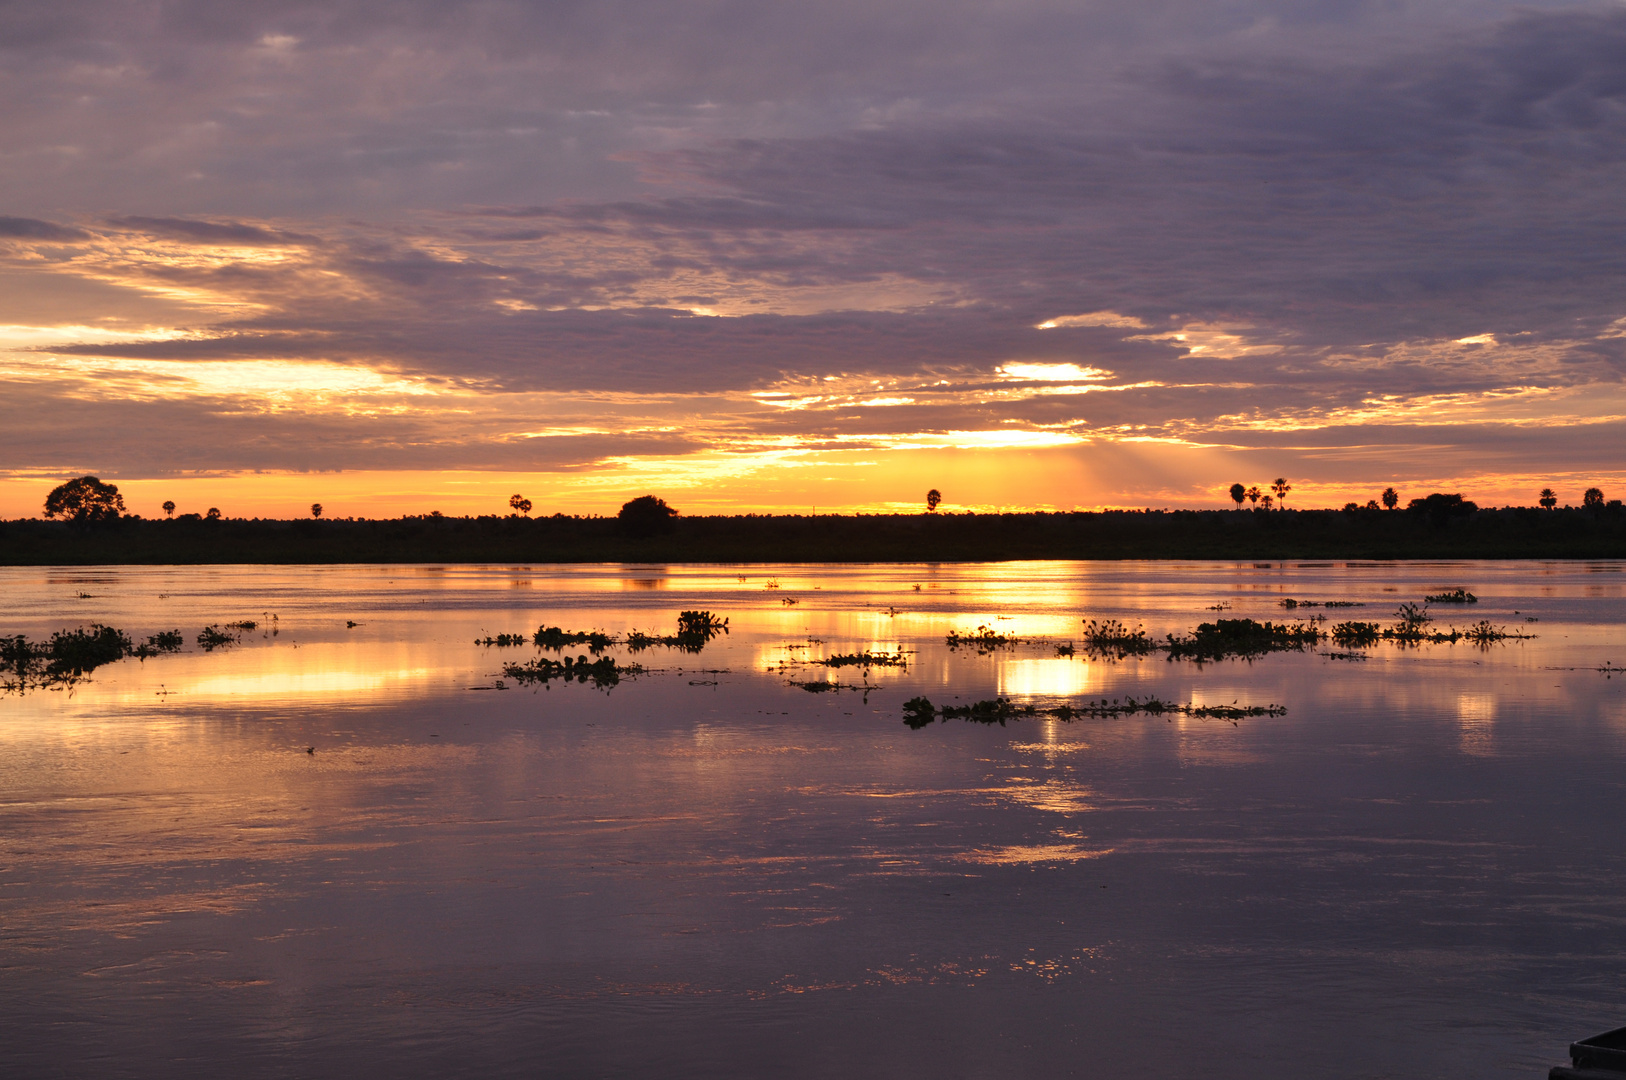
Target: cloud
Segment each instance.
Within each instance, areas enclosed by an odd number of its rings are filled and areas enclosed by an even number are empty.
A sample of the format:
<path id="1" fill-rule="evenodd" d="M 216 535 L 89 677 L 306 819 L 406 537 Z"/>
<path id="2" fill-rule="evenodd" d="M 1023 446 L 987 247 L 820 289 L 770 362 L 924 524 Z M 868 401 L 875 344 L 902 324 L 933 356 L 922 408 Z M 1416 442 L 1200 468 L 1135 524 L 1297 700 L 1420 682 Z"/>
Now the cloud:
<path id="1" fill-rule="evenodd" d="M 1587 447 L 1622 396 L 1626 228 L 1626 10 L 1549 4 L 1111 3 L 660 4 L 638 2 L 283 3 L 10 5 L 0 12 L 0 170 L 17 217 L 0 217 L 5 279 L 34 282 L 11 331 L 20 366 L 71 381 L 73 395 L 43 391 L 47 376 L 20 376 L 33 412 L 13 414 L 45 461 L 92 423 L 130 460 L 168 469 L 220 453 L 237 467 L 406 467 L 526 460 L 565 469 L 602 459 L 772 445 L 888 446 L 918 436 L 1007 430 L 1043 440 L 1152 438 L 1270 450 L 1368 438 L 1396 447 L 1415 429 L 1473 463 L 1500 446 Z M 410 404 L 380 396 L 369 413 L 317 395 L 274 409 L 257 389 L 190 383 L 167 365 L 342 365 L 432 389 Z M 567 403 L 576 434 L 518 438 L 537 402 Z M 142 443 L 156 422 L 188 435 L 160 454 Z"/>
<path id="2" fill-rule="evenodd" d="M 83 237 L 85 234 L 79 230 L 58 225 L 51 222 L 29 218 L 0 216 L 0 237 L 53 241 L 58 240 L 70 240 Z"/>

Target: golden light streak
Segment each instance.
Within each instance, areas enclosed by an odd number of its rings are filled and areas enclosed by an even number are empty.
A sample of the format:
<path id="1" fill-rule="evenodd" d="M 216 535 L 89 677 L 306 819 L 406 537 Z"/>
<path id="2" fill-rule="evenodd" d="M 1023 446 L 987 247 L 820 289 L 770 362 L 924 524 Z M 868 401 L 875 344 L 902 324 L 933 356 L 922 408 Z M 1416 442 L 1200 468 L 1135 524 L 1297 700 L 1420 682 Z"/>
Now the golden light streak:
<path id="1" fill-rule="evenodd" d="M 1035 329 L 1073 328 L 1080 327 L 1108 327 L 1145 329 L 1148 325 L 1137 317 L 1123 315 L 1109 310 L 1105 310 L 1085 314 L 1058 317 L 1036 324 Z"/>
<path id="2" fill-rule="evenodd" d="M 1006 363 L 999 368 L 999 372 L 1009 378 L 1025 380 L 1058 382 L 1071 381 L 1086 382 L 1112 378 L 1113 372 L 1091 366 L 1081 366 L 1075 363 Z"/>

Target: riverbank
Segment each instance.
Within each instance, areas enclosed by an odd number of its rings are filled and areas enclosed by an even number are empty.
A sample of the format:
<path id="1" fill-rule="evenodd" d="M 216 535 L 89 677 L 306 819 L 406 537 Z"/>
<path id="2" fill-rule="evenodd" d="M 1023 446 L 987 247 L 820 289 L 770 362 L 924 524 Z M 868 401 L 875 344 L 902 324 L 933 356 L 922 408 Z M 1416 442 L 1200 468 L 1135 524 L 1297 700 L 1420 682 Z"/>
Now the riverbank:
<path id="1" fill-rule="evenodd" d="M 615 518 L 416 517 L 382 520 L 123 520 L 93 528 L 33 519 L 0 522 L 0 565 L 517 562 L 960 562 L 1026 559 L 1215 559 L 1626 558 L 1626 514 L 1614 507 L 1601 510 L 1509 508 L 1443 516 L 1413 511 L 1173 511 L 1061 513 L 681 517 L 660 535 L 631 536 Z"/>

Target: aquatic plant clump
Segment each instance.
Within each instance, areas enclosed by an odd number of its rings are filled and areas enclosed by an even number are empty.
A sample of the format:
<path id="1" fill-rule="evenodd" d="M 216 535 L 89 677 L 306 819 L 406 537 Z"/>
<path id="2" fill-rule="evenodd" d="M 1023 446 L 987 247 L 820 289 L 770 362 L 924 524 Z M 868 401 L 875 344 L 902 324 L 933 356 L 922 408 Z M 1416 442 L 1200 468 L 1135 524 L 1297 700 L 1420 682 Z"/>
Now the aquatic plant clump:
<path id="1" fill-rule="evenodd" d="M 0 638 L 0 671 L 15 672 L 16 680 L 5 684 L 8 689 L 21 689 L 33 682 L 38 685 L 71 682 L 101 666 L 134 654 L 136 650 L 126 633 L 97 623 L 90 628 L 54 632 L 49 642 L 30 643 L 23 635 Z"/>
<path id="2" fill-rule="evenodd" d="M 1453 627 L 1444 631 L 1427 629 L 1427 615 L 1414 605 L 1404 605 L 1397 622 L 1387 628 L 1368 622 L 1347 622 L 1334 625 L 1330 635 L 1337 644 L 1348 647 L 1368 647 L 1387 640 L 1401 645 L 1432 644 L 1450 644 L 1465 640 L 1483 646 L 1510 639 L 1528 640 L 1534 636 L 1505 630 L 1484 619 L 1462 632 Z"/>
<path id="3" fill-rule="evenodd" d="M 883 653 L 867 652 L 848 654 L 835 654 L 821 659 L 810 661 L 814 664 L 831 668 L 850 667 L 861 667 L 867 669 L 873 667 L 907 667 L 907 656 L 901 648 L 895 653 Z"/>
<path id="4" fill-rule="evenodd" d="M 161 632 L 148 637 L 145 642 L 132 649 L 130 654 L 142 660 L 162 654 L 179 652 L 184 643 L 184 635 L 178 630 Z"/>
<path id="5" fill-rule="evenodd" d="M 475 640 L 475 644 L 490 647 L 509 647 L 522 646 L 527 642 L 524 634 L 511 634 L 501 633 L 497 635 Z"/>
<path id="6" fill-rule="evenodd" d="M 206 651 L 212 651 L 217 648 L 225 647 L 237 643 L 240 639 L 239 635 L 225 632 L 215 625 L 210 625 L 201 630 L 196 640 L 198 645 Z"/>
<path id="7" fill-rule="evenodd" d="M 555 651 L 561 651 L 568 646 L 586 645 L 591 653 L 597 655 L 615 643 L 615 639 L 605 633 L 598 631 L 566 631 L 558 627 L 540 626 L 531 640 L 539 647 Z"/>
<path id="8" fill-rule="evenodd" d="M 979 625 L 975 631 L 963 634 L 953 630 L 946 636 L 946 644 L 951 649 L 957 649 L 963 646 L 974 647 L 980 653 L 988 653 L 997 649 L 1018 644 L 1019 638 L 1015 635 L 1002 634 L 985 625 Z"/>
<path id="9" fill-rule="evenodd" d="M 1478 598 L 1464 588 L 1460 587 L 1453 590 L 1425 596 L 1425 603 L 1435 603 L 1473 604 L 1478 602 Z"/>
<path id="10" fill-rule="evenodd" d="M 1286 708 L 1273 703 L 1267 706 L 1205 705 L 1183 704 L 1165 701 L 1154 696 L 1143 699 L 1126 697 L 1041 708 L 1033 704 L 1017 704 L 1004 697 L 979 701 L 965 705 L 936 707 L 925 697 L 912 698 L 903 705 L 904 723 L 912 729 L 918 730 L 934 722 L 961 719 L 968 722 L 1005 725 L 1010 720 L 1026 718 L 1050 718 L 1068 722 L 1079 719 L 1120 717 L 1138 715 L 1181 715 L 1195 718 L 1235 720 L 1248 717 L 1285 715 Z"/>
<path id="11" fill-rule="evenodd" d="M 567 657 L 557 661 L 542 656 L 525 664 L 515 663 L 504 664 L 503 673 L 521 683 L 547 683 L 554 680 L 589 682 L 602 689 L 618 684 L 622 677 L 642 674 L 643 668 L 637 664 L 625 665 L 617 664 L 613 658 L 604 656 L 594 661 L 584 655 L 573 658 Z"/>
<path id="12" fill-rule="evenodd" d="M 1182 638 L 1171 633 L 1165 646 L 1170 659 L 1217 660 L 1233 657 L 1246 658 L 1279 651 L 1300 651 L 1321 642 L 1326 635 L 1316 626 L 1308 623 L 1281 624 L 1242 618 L 1200 624 L 1192 634 Z"/>
<path id="13" fill-rule="evenodd" d="M 1328 601 L 1304 601 L 1291 598 L 1282 598 L 1278 603 L 1282 608 L 1290 610 L 1302 607 L 1342 608 L 1364 606 L 1361 602 L 1336 600 Z"/>
<path id="14" fill-rule="evenodd" d="M 1142 627 L 1131 632 L 1126 625 L 1115 619 L 1109 619 L 1098 623 L 1092 619 L 1084 622 L 1083 636 L 1086 649 L 1094 653 L 1115 654 L 1120 658 L 1132 655 L 1145 655 L 1157 648 Z"/>
<path id="15" fill-rule="evenodd" d="M 1331 637 L 1337 643 L 1344 646 L 1354 647 L 1374 645 L 1380 640 L 1382 632 L 1378 623 L 1350 621 L 1336 624 L 1331 631 Z"/>
<path id="16" fill-rule="evenodd" d="M 711 640 L 729 632 L 729 620 L 725 617 L 719 617 L 708 611 L 682 611 L 679 615 L 677 634 L 668 635 L 652 635 L 639 631 L 628 632 L 623 642 L 629 651 L 636 652 L 656 646 L 677 648 L 690 653 L 700 653 Z"/>

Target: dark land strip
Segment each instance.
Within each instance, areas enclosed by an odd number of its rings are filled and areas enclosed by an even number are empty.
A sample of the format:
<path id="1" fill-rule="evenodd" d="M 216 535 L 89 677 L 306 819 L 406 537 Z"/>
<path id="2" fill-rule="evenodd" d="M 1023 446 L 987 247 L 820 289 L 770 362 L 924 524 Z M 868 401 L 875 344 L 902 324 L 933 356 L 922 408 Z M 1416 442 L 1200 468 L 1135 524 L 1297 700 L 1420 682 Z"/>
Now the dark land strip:
<path id="1" fill-rule="evenodd" d="M 439 563 L 603 563 L 962 562 L 1025 559 L 1207 559 L 1234 560 L 1316 559 L 1626 559 L 1626 514 L 1618 506 L 1599 509 L 1486 509 L 1449 516 L 1404 510 L 1152 511 L 821 516 L 765 515 L 679 517 L 654 534 L 636 535 L 614 517 L 438 517 L 282 521 L 265 519 L 151 520 L 132 517 L 90 525 L 30 519 L 0 522 L 0 565 Z"/>

